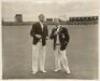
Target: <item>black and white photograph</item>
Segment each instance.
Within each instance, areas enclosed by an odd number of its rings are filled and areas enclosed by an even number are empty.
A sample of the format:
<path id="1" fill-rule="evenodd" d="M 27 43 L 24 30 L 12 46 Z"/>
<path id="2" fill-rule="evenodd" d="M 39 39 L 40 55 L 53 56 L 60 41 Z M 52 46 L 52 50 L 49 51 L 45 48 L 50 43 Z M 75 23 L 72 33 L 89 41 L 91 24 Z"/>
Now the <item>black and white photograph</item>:
<path id="1" fill-rule="evenodd" d="M 54 79 L 65 80 L 69 79 L 86 80 L 98 80 L 99 78 L 98 73 L 99 75 L 99 62 L 98 55 L 99 57 L 98 48 L 98 33 L 99 7 L 99 0 L 2 0 L 1 5 L 2 3 L 1 10 L 1 20 L 2 26 L 1 24 L 2 32 L 2 80 L 26 79 Z"/>

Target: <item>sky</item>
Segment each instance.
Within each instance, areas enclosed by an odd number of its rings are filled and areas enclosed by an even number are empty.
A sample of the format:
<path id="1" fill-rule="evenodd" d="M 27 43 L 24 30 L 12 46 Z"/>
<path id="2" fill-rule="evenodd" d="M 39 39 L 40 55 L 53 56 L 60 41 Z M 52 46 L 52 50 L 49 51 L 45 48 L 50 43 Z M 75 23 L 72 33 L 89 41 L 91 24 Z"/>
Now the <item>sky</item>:
<path id="1" fill-rule="evenodd" d="M 14 18 L 15 14 L 23 14 L 23 20 L 26 21 L 37 21 L 38 19 L 38 15 L 42 13 L 47 17 L 45 18 L 61 17 L 68 19 L 69 17 L 76 16 L 91 16 L 98 15 L 99 13 L 99 0 L 2 0 L 2 18 L 6 21 L 14 21 Z"/>

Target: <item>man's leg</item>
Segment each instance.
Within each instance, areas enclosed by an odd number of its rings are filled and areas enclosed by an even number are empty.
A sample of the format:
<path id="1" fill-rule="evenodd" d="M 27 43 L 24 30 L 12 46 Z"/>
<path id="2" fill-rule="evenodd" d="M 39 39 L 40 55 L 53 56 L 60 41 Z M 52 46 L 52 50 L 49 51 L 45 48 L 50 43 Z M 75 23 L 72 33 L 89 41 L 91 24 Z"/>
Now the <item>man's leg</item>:
<path id="1" fill-rule="evenodd" d="M 68 74 L 70 74 L 70 70 L 68 64 L 68 60 L 66 54 L 66 50 L 62 50 L 64 51 L 60 51 L 61 55 L 61 62 L 63 66 L 63 67 Z"/>
<path id="2" fill-rule="evenodd" d="M 46 55 L 46 46 L 41 46 L 40 59 L 40 69 L 42 72 L 46 72 L 45 69 L 45 61 L 46 57 L 45 59 Z"/>
<path id="3" fill-rule="evenodd" d="M 55 56 L 55 72 L 59 71 L 60 70 L 61 70 L 60 58 L 59 51 L 59 47 L 57 45 L 57 47 L 54 53 L 56 54 L 54 54 Z"/>
<path id="4" fill-rule="evenodd" d="M 38 63 L 39 51 L 39 44 L 35 45 L 32 45 L 32 68 L 33 74 L 37 73 L 38 71 Z"/>

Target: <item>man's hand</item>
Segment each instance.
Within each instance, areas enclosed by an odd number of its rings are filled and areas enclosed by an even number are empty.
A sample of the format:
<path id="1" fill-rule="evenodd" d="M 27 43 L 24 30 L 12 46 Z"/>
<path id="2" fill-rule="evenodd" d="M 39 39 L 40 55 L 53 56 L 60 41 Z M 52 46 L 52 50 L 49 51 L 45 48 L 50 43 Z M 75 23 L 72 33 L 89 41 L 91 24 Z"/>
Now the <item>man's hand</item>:
<path id="1" fill-rule="evenodd" d="M 37 38 L 41 38 L 41 35 L 37 34 L 35 35 Z"/>

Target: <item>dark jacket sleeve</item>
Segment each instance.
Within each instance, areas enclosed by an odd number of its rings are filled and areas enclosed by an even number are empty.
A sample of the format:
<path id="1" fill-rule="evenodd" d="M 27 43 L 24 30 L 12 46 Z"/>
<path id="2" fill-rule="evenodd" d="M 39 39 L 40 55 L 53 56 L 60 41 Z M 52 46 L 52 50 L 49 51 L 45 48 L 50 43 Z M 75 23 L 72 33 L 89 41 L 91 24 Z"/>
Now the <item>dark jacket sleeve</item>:
<path id="1" fill-rule="evenodd" d="M 69 38 L 70 40 L 68 30 L 65 28 L 63 28 L 63 32 L 65 35 L 65 37 L 63 41 L 62 39 L 62 44 L 60 49 L 63 50 L 65 49 L 69 42 Z"/>
<path id="2" fill-rule="evenodd" d="M 50 39 L 53 39 L 54 37 L 55 28 L 54 30 L 53 28 L 50 35 Z"/>
<path id="3" fill-rule="evenodd" d="M 67 42 L 71 41 L 70 40 L 70 38 L 68 30 L 67 31 L 68 38 L 66 39 L 68 39 Z"/>
<path id="4" fill-rule="evenodd" d="M 46 34 L 48 37 L 48 27 L 46 27 Z"/>
<path id="5" fill-rule="evenodd" d="M 66 28 L 64 28 L 65 35 L 65 39 L 68 43 L 70 39 L 68 29 Z"/>

